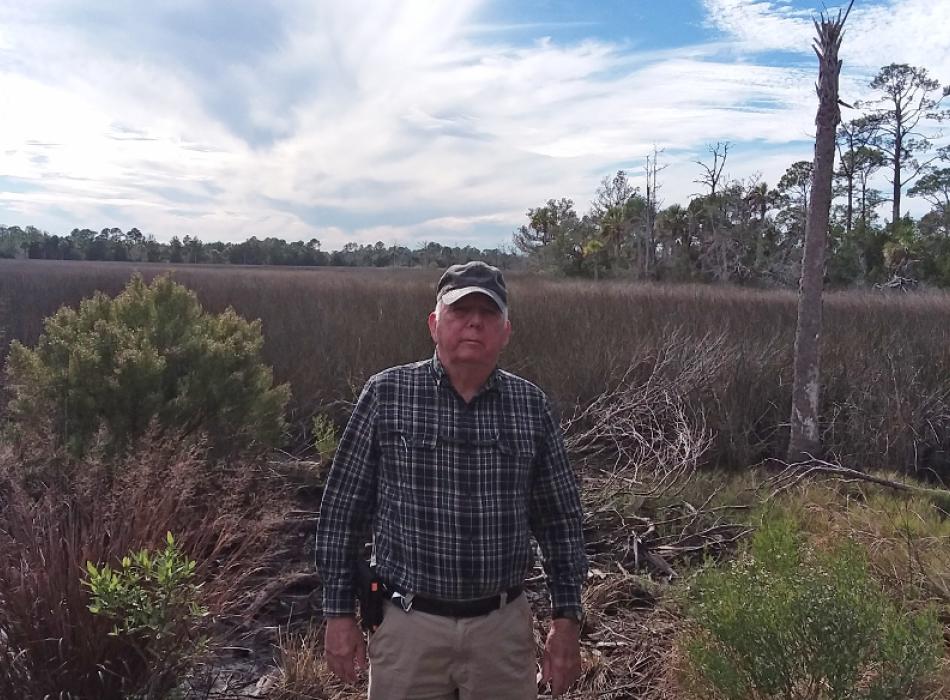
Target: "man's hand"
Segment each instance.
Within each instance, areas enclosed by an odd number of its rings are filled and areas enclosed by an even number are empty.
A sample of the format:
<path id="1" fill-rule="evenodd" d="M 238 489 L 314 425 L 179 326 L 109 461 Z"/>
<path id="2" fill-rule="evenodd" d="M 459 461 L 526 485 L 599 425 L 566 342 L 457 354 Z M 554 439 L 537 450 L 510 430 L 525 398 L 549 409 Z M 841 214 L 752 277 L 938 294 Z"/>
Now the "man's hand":
<path id="1" fill-rule="evenodd" d="M 566 618 L 553 619 L 546 641 L 542 665 L 542 682 L 550 682 L 552 695 L 556 697 L 564 693 L 581 674 L 581 664 L 579 640 L 580 632 L 580 626 L 577 621 Z"/>
<path id="2" fill-rule="evenodd" d="M 351 616 L 331 617 L 327 619 L 325 639 L 325 655 L 328 665 L 333 673 L 345 683 L 356 684 L 358 670 L 365 670 L 367 666 L 366 646 L 363 635 L 357 624 L 355 617 Z"/>

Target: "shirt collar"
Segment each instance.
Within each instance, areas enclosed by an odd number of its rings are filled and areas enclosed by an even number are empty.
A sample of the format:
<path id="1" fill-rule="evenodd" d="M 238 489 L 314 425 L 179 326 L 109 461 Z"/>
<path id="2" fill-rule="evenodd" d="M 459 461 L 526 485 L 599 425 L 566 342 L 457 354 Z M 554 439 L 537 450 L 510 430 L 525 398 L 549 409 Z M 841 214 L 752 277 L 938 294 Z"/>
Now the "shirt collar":
<path id="1" fill-rule="evenodd" d="M 440 386 L 447 385 L 451 386 L 449 378 L 442 363 L 439 360 L 437 351 L 434 350 L 431 365 L 432 372 L 436 383 Z M 496 367 L 489 376 L 479 394 L 500 390 L 503 382 L 503 376 L 500 369 Z"/>

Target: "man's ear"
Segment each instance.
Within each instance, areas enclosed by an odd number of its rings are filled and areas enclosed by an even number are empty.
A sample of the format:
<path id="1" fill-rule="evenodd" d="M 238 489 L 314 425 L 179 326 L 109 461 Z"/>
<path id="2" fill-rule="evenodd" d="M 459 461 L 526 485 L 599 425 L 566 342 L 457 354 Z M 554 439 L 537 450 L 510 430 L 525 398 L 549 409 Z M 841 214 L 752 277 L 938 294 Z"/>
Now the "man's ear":
<path id="1" fill-rule="evenodd" d="M 512 331 L 512 328 L 510 320 L 505 321 L 504 335 L 503 339 L 502 348 L 506 347 L 508 345 Z"/>
<path id="2" fill-rule="evenodd" d="M 430 333 L 433 343 L 437 343 L 437 330 L 438 320 L 434 311 L 429 314 L 427 322 Z"/>

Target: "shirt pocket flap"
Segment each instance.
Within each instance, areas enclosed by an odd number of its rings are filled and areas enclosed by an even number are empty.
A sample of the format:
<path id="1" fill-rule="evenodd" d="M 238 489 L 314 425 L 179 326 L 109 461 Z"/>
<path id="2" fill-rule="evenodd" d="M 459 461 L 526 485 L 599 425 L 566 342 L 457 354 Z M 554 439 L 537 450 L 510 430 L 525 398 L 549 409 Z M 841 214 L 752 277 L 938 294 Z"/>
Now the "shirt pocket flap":
<path id="1" fill-rule="evenodd" d="M 499 450 L 503 453 L 521 459 L 533 459 L 536 453 L 536 446 L 534 441 L 512 435 L 502 435 L 499 439 L 498 444 Z"/>
<path id="2" fill-rule="evenodd" d="M 437 440 L 437 436 L 434 432 L 424 431 L 413 431 L 394 428 L 382 431 L 379 438 L 381 447 L 401 447 L 406 450 L 415 449 L 431 450 L 435 448 Z"/>

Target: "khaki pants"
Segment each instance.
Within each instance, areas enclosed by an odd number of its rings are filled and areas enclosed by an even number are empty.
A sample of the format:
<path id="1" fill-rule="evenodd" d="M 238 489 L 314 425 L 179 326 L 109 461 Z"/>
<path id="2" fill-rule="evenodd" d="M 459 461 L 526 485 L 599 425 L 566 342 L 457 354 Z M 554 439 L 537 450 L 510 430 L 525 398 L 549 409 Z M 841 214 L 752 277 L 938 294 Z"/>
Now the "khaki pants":
<path id="1" fill-rule="evenodd" d="M 407 614 L 394 604 L 387 602 L 383 622 L 369 640 L 369 700 L 376 700 L 535 700 L 537 696 L 537 661 L 532 612 L 524 594 L 503 608 L 481 617 L 458 619 L 411 611 Z"/>

